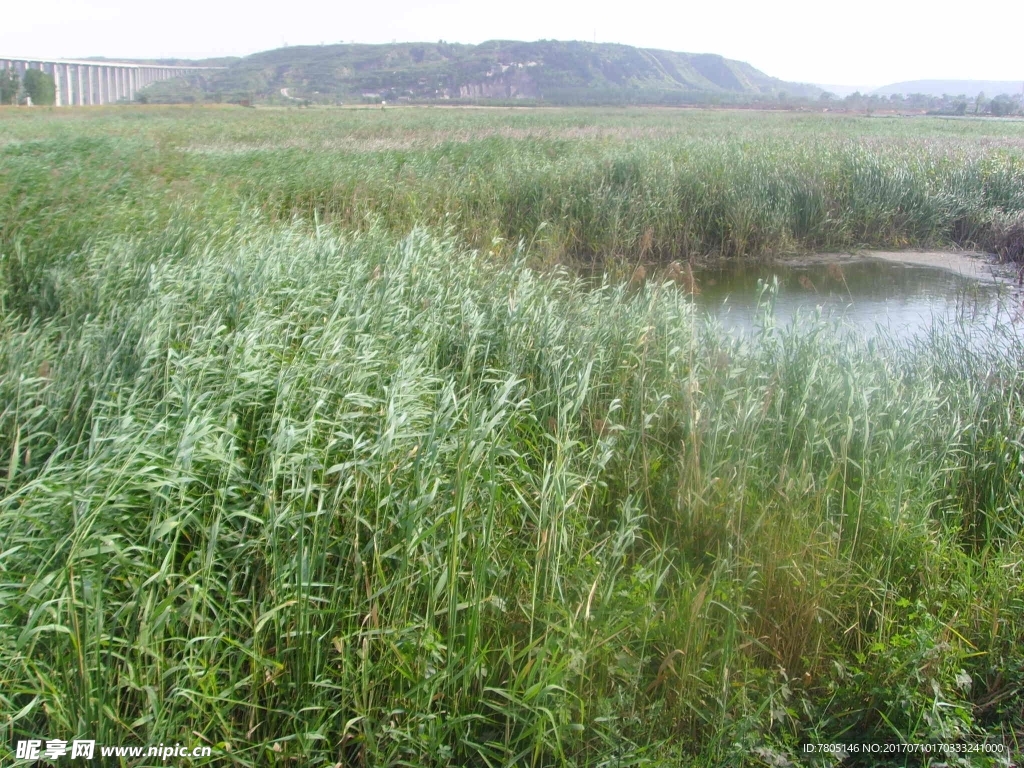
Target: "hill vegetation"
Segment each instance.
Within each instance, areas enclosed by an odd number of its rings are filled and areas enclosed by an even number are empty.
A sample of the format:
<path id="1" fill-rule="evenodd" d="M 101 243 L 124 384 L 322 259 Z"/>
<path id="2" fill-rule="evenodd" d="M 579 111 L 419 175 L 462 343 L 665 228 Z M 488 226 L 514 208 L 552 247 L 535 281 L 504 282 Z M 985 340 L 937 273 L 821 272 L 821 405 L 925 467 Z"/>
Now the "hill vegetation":
<path id="1" fill-rule="evenodd" d="M 771 99 L 783 94 L 812 97 L 821 92 L 817 87 L 787 82 L 770 77 L 746 63 L 711 54 L 682 53 L 602 43 L 547 41 L 530 42 L 490 41 L 474 46 L 437 42 L 381 45 L 346 44 L 290 47 L 258 53 L 230 63 L 226 70 L 196 83 L 209 92 L 219 92 L 228 96 L 247 95 L 259 98 L 278 98 L 284 88 L 290 97 L 314 101 L 477 100 L 524 100 L 563 104 L 604 103 L 684 103 L 693 101 Z"/>

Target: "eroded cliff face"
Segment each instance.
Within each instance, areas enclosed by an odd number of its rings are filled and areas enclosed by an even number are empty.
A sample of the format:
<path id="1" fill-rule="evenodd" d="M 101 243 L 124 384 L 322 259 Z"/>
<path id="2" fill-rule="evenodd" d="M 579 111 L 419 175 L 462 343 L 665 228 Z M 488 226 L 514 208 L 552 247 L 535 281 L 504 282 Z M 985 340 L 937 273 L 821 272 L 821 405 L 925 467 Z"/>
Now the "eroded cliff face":
<path id="1" fill-rule="evenodd" d="M 444 43 L 397 43 L 386 45 L 343 44 L 320 46 L 297 46 L 262 52 L 239 60 L 214 74 L 206 91 L 278 95 L 284 87 L 292 97 L 350 101 L 463 99 L 474 100 L 550 100 L 554 103 L 619 103 L 647 98 L 653 103 L 675 103 L 681 98 L 704 93 L 745 98 L 780 93 L 817 98 L 821 89 L 771 78 L 746 63 L 711 54 L 694 54 L 610 44 L 547 40 L 531 42 L 496 40 L 473 46 Z"/>
<path id="2" fill-rule="evenodd" d="M 534 98 L 539 97 L 539 88 L 530 71 L 537 63 L 529 62 L 527 63 L 514 63 L 507 65 L 502 64 L 488 72 L 482 80 L 459 85 L 458 92 L 449 94 L 461 98 L 497 98 L 501 99 Z"/>

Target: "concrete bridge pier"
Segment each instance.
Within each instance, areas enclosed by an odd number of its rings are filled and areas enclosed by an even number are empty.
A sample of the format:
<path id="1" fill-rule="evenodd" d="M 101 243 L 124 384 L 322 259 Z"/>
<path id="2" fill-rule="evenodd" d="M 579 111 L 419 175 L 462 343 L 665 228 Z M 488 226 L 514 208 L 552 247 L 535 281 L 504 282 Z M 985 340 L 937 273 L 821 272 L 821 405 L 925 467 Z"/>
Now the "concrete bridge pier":
<path id="1" fill-rule="evenodd" d="M 31 68 L 38 69 L 51 75 L 54 80 L 55 106 L 79 106 L 115 103 L 122 100 L 130 102 L 134 101 L 139 91 L 156 82 L 201 71 L 223 69 L 215 67 L 170 67 L 161 65 L 131 62 L 109 62 L 93 60 L 53 60 L 24 57 L 0 56 L 0 69 L 13 69 L 19 80 L 23 80 L 25 72 Z"/>
<path id="2" fill-rule="evenodd" d="M 60 76 L 60 66 L 55 64 L 51 66 L 51 72 L 55 85 L 55 105 L 59 107 L 63 105 L 62 95 L 62 84 Z"/>

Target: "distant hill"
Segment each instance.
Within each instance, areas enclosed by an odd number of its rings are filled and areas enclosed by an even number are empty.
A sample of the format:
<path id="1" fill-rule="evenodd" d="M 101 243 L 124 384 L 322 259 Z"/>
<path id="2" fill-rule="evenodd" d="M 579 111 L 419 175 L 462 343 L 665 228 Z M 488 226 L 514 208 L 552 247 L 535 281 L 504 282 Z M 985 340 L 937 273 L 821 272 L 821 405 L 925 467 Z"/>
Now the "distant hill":
<path id="1" fill-rule="evenodd" d="M 840 98 L 846 97 L 855 93 L 868 94 L 874 91 L 874 86 L 863 86 L 816 83 L 817 87 Z"/>
<path id="2" fill-rule="evenodd" d="M 254 54 L 229 63 L 227 70 L 210 75 L 202 85 L 206 91 L 274 97 L 285 89 L 289 98 L 332 99 L 348 101 L 464 99 L 537 100 L 552 103 L 663 103 L 709 100 L 734 101 L 790 96 L 815 98 L 822 92 L 817 86 L 786 82 L 767 75 L 748 64 L 713 54 L 682 53 L 603 43 L 548 41 L 528 42 L 490 41 L 477 45 L 439 43 L 399 43 L 387 45 L 346 44 L 288 47 Z"/>
<path id="3" fill-rule="evenodd" d="M 887 96 L 895 94 L 922 94 L 939 97 L 946 95 L 963 95 L 974 98 L 981 91 L 989 98 L 1003 94 L 1016 95 L 1021 93 L 1024 86 L 1024 81 L 941 80 L 918 80 L 890 84 L 874 90 L 872 94 Z"/>

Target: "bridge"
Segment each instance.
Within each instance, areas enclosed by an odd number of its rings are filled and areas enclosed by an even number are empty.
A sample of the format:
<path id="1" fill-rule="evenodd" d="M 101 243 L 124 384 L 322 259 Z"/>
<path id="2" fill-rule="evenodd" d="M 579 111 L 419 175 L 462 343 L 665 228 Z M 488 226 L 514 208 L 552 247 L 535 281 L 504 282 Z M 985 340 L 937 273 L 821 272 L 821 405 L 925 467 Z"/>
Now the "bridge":
<path id="1" fill-rule="evenodd" d="M 55 106 L 77 106 L 111 104 L 124 100 L 133 101 L 137 92 L 152 83 L 198 72 L 224 69 L 219 67 L 175 66 L 147 63 L 108 61 L 107 60 L 43 59 L 32 57 L 13 57 L 0 55 L 0 70 L 13 69 L 21 79 L 27 69 L 38 69 L 52 76 L 55 84 Z"/>

